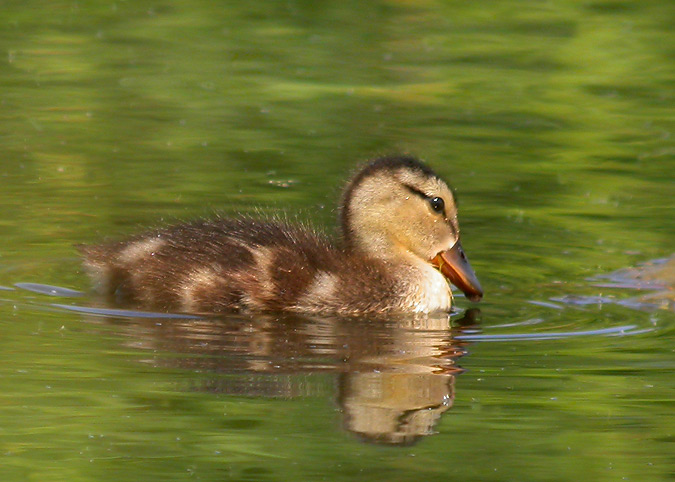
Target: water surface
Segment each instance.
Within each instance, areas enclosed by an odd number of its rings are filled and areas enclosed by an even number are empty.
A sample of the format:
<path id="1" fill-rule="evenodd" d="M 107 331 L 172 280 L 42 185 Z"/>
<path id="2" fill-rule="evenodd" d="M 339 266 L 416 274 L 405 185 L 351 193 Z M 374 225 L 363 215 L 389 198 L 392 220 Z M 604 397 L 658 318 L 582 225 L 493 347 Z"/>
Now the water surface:
<path id="1" fill-rule="evenodd" d="M 4 480 L 502 480 L 665 480 L 673 474 L 673 300 L 672 259 L 675 238 L 673 117 L 672 6 L 669 2 L 406 2 L 146 2 L 4 2 L 0 27 L 0 238 L 0 456 Z M 463 244 L 487 294 L 476 306 L 459 297 L 453 317 L 383 320 L 234 315 L 216 318 L 168 317 L 104 303 L 91 294 L 73 245 L 122 236 L 152 226 L 203 215 L 287 211 L 332 233 L 340 187 L 359 161 L 391 151 L 408 151 L 425 159 L 457 189 Z"/>

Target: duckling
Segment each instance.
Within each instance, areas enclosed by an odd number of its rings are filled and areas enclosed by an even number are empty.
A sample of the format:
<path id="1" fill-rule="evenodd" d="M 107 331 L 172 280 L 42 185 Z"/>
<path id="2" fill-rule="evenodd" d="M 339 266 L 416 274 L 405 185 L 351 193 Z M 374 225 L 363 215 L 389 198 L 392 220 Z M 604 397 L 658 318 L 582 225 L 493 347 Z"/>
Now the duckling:
<path id="1" fill-rule="evenodd" d="M 455 199 L 448 185 L 427 166 L 411 156 L 388 156 L 375 159 L 358 171 L 344 189 L 339 210 L 342 240 L 334 241 L 310 229 L 279 221 L 258 220 L 246 217 L 201 220 L 156 230 L 119 242 L 79 247 L 84 256 L 84 265 L 99 291 L 120 300 L 154 308 L 196 313 L 212 313 L 232 310 L 259 311 L 288 311 L 312 314 L 358 315 L 363 314 L 426 313 L 451 310 L 452 296 L 448 280 L 462 290 L 471 301 L 479 301 L 484 292 L 461 247 Z"/>

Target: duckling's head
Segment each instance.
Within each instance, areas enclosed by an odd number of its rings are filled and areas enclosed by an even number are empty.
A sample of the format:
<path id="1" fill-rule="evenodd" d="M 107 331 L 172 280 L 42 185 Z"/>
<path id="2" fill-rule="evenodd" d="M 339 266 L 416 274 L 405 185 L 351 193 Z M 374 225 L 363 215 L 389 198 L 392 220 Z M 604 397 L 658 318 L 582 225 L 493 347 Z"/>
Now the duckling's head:
<path id="1" fill-rule="evenodd" d="M 344 239 L 348 248 L 368 256 L 390 261 L 405 258 L 415 264 L 423 262 L 433 265 L 472 301 L 479 301 L 483 294 L 482 288 L 461 247 L 455 199 L 448 185 L 427 166 L 411 156 L 387 156 L 372 161 L 357 173 L 345 189 L 341 206 L 341 221 Z"/>

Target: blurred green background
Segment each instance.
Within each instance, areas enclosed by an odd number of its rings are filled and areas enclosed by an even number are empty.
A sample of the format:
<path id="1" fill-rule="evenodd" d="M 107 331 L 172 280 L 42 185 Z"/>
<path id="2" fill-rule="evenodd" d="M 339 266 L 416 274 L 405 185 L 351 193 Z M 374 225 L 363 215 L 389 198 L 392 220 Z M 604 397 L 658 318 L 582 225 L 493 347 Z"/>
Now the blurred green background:
<path id="1" fill-rule="evenodd" d="M 675 470 L 672 455 L 672 309 L 640 311 L 611 303 L 547 306 L 531 304 L 565 296 L 626 298 L 625 291 L 596 287 L 586 278 L 673 254 L 675 231 L 674 87 L 675 3 L 663 1 L 300 1 L 5 1 L 0 10 L 0 280 L 0 296 L 0 461 L 7 480 L 449 480 L 666 480 Z M 345 369 L 332 350 L 325 361 L 332 370 L 289 370 L 292 382 L 311 388 L 289 397 L 243 396 L 191 389 L 201 371 L 157 362 L 177 355 L 174 348 L 142 343 L 153 329 L 117 321 L 96 322 L 49 308 L 54 299 L 8 288 L 22 281 L 88 289 L 73 245 L 136 232 L 143 227 L 219 212 L 289 211 L 331 233 L 341 185 L 358 163 L 379 154 L 404 151 L 420 156 L 453 185 L 459 197 L 463 244 L 485 288 L 481 330 L 520 322 L 518 332 L 594 330 L 626 325 L 637 327 L 632 336 L 473 344 L 461 364 L 469 370 L 457 378 L 454 405 L 430 435 L 411 447 L 384 447 L 360 442 L 344 430 L 336 397 L 336 372 Z M 220 371 L 231 372 L 229 348 L 218 354 Z M 255 370 L 226 375 L 246 380 Z M 332 335 L 328 344 L 339 346 L 346 338 Z M 291 351 L 276 356 L 279 363 L 296 355 Z"/>

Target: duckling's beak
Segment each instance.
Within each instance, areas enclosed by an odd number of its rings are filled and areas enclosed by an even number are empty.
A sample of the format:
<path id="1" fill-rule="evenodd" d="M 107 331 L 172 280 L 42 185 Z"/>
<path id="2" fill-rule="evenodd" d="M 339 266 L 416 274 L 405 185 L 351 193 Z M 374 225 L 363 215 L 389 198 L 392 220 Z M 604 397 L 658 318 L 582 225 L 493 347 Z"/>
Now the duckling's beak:
<path id="1" fill-rule="evenodd" d="M 445 251 L 438 253 L 431 261 L 432 265 L 438 268 L 446 278 L 463 292 L 469 300 L 476 302 L 482 298 L 483 294 L 482 288 L 463 250 L 459 239 L 453 247 Z"/>

